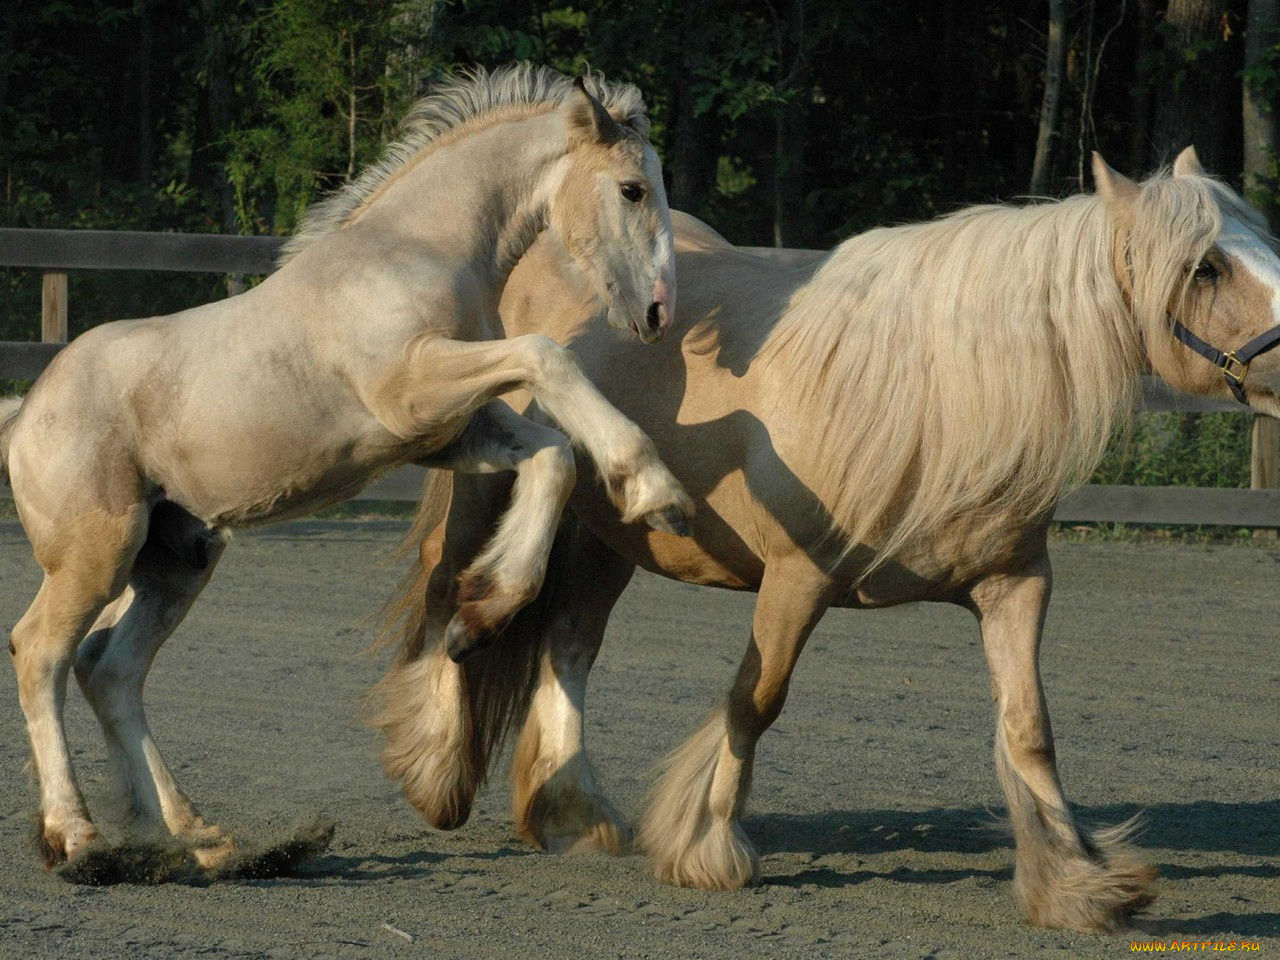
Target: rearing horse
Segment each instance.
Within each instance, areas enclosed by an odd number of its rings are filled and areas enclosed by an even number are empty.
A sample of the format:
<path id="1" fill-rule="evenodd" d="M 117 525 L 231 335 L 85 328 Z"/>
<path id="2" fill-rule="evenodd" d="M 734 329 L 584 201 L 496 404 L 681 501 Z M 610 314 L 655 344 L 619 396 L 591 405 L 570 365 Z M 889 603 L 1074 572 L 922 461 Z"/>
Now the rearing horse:
<path id="1" fill-rule="evenodd" d="M 144 717 L 141 692 L 152 659 L 204 587 L 233 529 L 304 513 L 351 496 L 381 473 L 408 461 L 461 471 L 514 471 L 518 477 L 509 513 L 465 577 L 468 591 L 452 629 L 460 643 L 476 643 L 539 590 L 560 512 L 576 478 L 570 440 L 590 452 L 625 519 L 679 530 L 693 508 L 643 432 L 609 405 L 583 375 L 571 354 L 545 335 L 504 338 L 496 307 L 511 269 L 543 229 L 553 228 L 608 308 L 608 321 L 650 344 L 661 338 L 675 307 L 674 262 L 668 205 L 642 99 L 633 86 L 570 80 L 547 68 L 520 65 L 448 81 L 416 105 L 385 159 L 309 214 L 277 272 L 247 294 L 168 317 L 116 322 L 92 329 L 63 350 L 23 400 L 0 409 L 0 471 L 7 472 L 19 516 L 45 576 L 35 601 L 13 630 L 10 645 L 40 788 L 39 846 L 50 865 L 76 854 L 98 837 L 76 782 L 61 719 L 71 665 L 106 735 L 110 762 L 126 793 L 138 827 L 190 839 L 206 867 L 226 857 L 232 842 L 202 820 L 160 755 Z M 528 421 L 492 398 L 524 386 L 554 415 L 563 432 Z"/>
<path id="2" fill-rule="evenodd" d="M 1044 926 L 1114 931 L 1149 901 L 1153 872 L 1123 841 L 1124 829 L 1089 832 L 1076 825 L 1060 784 L 1037 660 L 1051 579 L 1045 532 L 1062 489 L 1086 478 L 1132 409 L 1145 363 L 1175 387 L 1206 395 L 1239 395 L 1263 413 L 1280 414 L 1280 261 L 1255 212 L 1201 170 L 1190 149 L 1166 172 L 1137 185 L 1094 160 L 1098 194 L 1030 206 L 977 206 L 933 222 L 870 231 L 845 242 L 821 263 L 794 269 L 738 251 L 691 217 L 676 219 L 683 316 L 678 337 L 629 360 L 630 378 L 607 376 L 620 361 L 618 348 L 590 325 L 581 279 L 548 244 L 539 244 L 514 273 L 501 309 L 511 333 L 558 318 L 557 331 L 612 399 L 651 434 L 699 506 L 692 540 L 617 524 L 598 485 L 579 484 L 554 551 L 546 588 L 490 650 L 456 666 L 440 638 L 458 599 L 453 579 L 479 547 L 505 496 L 501 483 L 454 476 L 448 521 L 435 526 L 448 483 L 420 513 L 421 565 L 400 594 L 390 632 L 402 640 L 400 656 L 381 686 L 379 723 L 385 735 L 384 764 L 428 821 L 448 826 L 462 819 L 508 725 L 524 718 L 511 773 L 513 813 L 522 836 L 551 850 L 621 849 L 627 827 L 596 785 L 583 743 L 584 689 L 612 607 L 637 565 L 682 581 L 758 592 L 751 638 L 730 690 L 699 730 L 671 756 L 641 822 L 639 841 L 663 881 L 707 889 L 733 888 L 759 881 L 759 857 L 741 826 L 757 742 L 782 709 L 794 666 L 813 627 L 829 606 L 874 607 L 928 599 L 962 605 L 978 618 L 996 706 L 995 762 L 1017 848 L 1014 890 L 1031 922 Z"/>

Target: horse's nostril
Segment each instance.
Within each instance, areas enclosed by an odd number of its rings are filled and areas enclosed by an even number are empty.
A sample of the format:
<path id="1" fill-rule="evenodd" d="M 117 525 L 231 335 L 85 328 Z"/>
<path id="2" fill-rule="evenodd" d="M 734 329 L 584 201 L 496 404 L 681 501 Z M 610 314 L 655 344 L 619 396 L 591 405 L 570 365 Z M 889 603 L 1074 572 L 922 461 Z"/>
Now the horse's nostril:
<path id="1" fill-rule="evenodd" d="M 662 326 L 662 308 L 661 304 L 657 302 L 652 302 L 649 307 L 646 314 L 646 320 L 649 327 L 656 330 Z"/>

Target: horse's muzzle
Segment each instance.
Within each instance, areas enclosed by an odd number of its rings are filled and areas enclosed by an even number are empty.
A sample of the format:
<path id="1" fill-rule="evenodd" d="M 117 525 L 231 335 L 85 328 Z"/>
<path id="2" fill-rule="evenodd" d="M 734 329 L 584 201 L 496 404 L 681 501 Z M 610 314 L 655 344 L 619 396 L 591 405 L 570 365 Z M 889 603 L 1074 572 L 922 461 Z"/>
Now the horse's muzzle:
<path id="1" fill-rule="evenodd" d="M 670 318 L 665 305 L 659 302 L 652 302 L 646 311 L 643 323 L 637 327 L 636 332 L 642 342 L 646 344 L 656 343 L 661 340 L 670 322 Z"/>

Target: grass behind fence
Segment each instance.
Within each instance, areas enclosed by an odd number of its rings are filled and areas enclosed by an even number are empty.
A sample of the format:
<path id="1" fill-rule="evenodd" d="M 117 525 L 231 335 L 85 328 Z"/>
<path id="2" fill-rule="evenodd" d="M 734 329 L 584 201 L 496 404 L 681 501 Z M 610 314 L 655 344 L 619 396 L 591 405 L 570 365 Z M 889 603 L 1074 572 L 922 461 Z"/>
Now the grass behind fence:
<path id="1" fill-rule="evenodd" d="M 1144 486 L 1172 486 L 1249 488 L 1251 475 L 1251 417 L 1232 413 L 1161 413 L 1142 413 L 1135 419 L 1130 435 L 1117 437 L 1092 478 L 1092 483 Z"/>

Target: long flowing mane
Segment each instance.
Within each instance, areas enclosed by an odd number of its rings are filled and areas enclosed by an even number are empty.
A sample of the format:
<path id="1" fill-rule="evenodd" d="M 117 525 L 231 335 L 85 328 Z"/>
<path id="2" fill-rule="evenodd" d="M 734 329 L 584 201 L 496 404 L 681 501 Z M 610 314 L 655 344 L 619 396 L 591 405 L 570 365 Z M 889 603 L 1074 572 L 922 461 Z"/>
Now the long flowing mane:
<path id="1" fill-rule="evenodd" d="M 832 532 L 846 543 L 845 554 L 861 544 L 876 549 L 871 570 L 916 538 L 973 512 L 1029 519 L 1045 515 L 1065 489 L 1089 478 L 1116 431 L 1128 424 L 1146 357 L 1168 364 L 1188 362 L 1171 337 L 1167 309 L 1187 290 L 1187 265 L 1197 262 L 1219 233 L 1226 190 L 1206 177 L 1173 177 L 1163 171 L 1141 184 L 1126 250 L 1117 258 L 1116 231 L 1102 198 L 1091 194 L 1028 206 L 991 205 L 969 208 L 933 222 L 870 231 L 844 242 L 797 295 L 761 352 L 794 415 L 819 424 L 811 447 L 823 451 L 811 474 L 814 491 L 830 511 Z M 1120 285 L 1126 271 L 1131 293 Z"/>
<path id="2" fill-rule="evenodd" d="M 571 92 L 574 80 L 549 67 L 520 62 L 490 71 L 477 66 L 442 81 L 426 96 L 417 102 L 401 122 L 398 139 L 387 146 L 381 159 L 361 172 L 356 178 L 307 210 L 293 236 L 285 243 L 278 263 L 282 265 L 319 237 L 341 227 L 411 160 L 447 135 L 458 134 L 486 122 L 553 110 L 560 106 Z M 647 140 L 649 121 L 640 90 L 631 84 L 608 81 L 599 73 L 587 72 L 583 78 L 587 88 L 616 120 Z"/>

